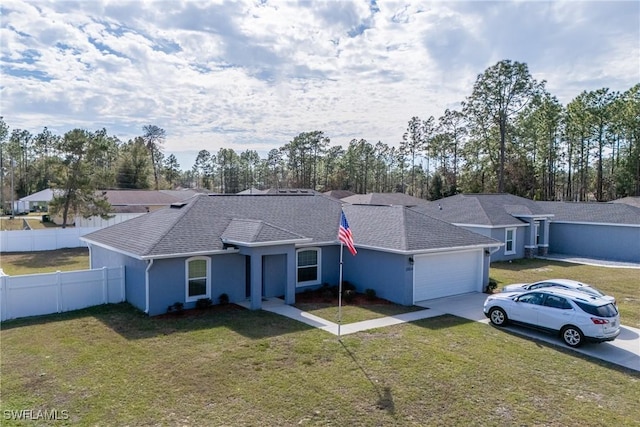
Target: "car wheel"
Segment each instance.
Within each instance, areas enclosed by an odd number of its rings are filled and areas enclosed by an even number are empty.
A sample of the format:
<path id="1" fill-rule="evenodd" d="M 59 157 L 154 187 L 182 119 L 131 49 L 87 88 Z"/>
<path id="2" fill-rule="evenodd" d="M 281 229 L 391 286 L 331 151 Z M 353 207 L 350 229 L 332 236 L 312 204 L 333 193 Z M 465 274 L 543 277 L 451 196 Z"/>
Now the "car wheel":
<path id="1" fill-rule="evenodd" d="M 495 307 L 490 310 L 490 316 L 489 316 L 491 323 L 497 326 L 505 326 L 508 321 L 507 315 L 506 314 L 503 309 Z"/>
<path id="2" fill-rule="evenodd" d="M 582 332 L 577 327 L 571 326 L 566 326 L 562 329 L 561 334 L 562 338 L 567 345 L 571 347 L 578 347 L 583 344 L 584 340 L 584 336 Z"/>

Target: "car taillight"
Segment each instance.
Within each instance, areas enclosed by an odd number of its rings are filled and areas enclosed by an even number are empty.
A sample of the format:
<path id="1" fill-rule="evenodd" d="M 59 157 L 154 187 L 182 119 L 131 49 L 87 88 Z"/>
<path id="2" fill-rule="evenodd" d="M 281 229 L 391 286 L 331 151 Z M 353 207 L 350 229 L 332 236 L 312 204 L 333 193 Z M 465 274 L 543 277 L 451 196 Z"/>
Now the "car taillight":
<path id="1" fill-rule="evenodd" d="M 605 319 L 595 318 L 592 317 L 591 319 L 594 324 L 608 324 L 609 322 L 609 321 Z"/>

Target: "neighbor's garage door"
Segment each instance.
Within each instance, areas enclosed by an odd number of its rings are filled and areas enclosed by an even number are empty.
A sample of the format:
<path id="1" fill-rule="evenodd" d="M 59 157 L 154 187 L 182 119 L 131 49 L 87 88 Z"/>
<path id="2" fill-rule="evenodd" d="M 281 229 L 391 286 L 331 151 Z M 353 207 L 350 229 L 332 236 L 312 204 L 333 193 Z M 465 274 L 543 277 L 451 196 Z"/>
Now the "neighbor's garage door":
<path id="1" fill-rule="evenodd" d="M 482 250 L 460 252 L 452 252 L 437 254 L 418 255 L 414 256 L 414 302 L 471 292 L 481 291 L 482 274 Z"/>

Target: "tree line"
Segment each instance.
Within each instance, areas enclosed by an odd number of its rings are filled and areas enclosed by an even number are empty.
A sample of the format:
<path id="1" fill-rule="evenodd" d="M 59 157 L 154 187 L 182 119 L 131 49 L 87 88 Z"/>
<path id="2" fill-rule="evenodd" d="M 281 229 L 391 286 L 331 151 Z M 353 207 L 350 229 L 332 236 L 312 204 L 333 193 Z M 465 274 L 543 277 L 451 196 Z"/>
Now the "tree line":
<path id="1" fill-rule="evenodd" d="M 264 158 L 254 150 L 236 151 L 226 147 L 213 152 L 200 150 L 190 170 L 182 170 L 175 156 L 164 154 L 165 130 L 155 125 L 144 126 L 140 135 L 123 143 L 104 129 L 93 131 L 74 129 L 62 135 L 56 135 L 46 128 L 36 135 L 22 129 L 10 129 L 4 119 L 0 119 L 0 187 L 3 207 L 12 198 L 8 179 L 13 176 L 13 195 L 18 198 L 46 188 L 57 188 L 66 197 L 56 197 L 53 208 L 90 214 L 100 211 L 105 202 L 96 195 L 100 189 L 145 189 L 198 188 L 221 193 L 235 193 L 250 188 L 309 188 L 321 191 L 340 189 L 357 193 L 378 192 L 402 192 L 421 198 L 433 200 L 458 193 L 505 192 L 539 200 L 607 201 L 621 197 L 640 195 L 640 83 L 623 92 L 615 92 L 606 88 L 583 92 L 564 106 L 545 87 L 546 82 L 533 79 L 525 63 L 502 60 L 478 75 L 472 91 L 457 110 L 446 109 L 440 117 L 410 117 L 405 133 L 394 143 L 353 138 L 346 146 L 332 145 L 329 136 L 319 130 L 302 132 L 280 147 L 271 149 Z"/>

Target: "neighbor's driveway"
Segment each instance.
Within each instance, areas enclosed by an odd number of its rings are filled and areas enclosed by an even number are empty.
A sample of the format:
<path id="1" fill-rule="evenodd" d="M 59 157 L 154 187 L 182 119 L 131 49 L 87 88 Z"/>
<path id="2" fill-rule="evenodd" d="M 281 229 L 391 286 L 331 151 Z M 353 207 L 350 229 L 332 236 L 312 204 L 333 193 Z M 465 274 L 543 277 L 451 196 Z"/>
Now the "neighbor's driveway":
<path id="1" fill-rule="evenodd" d="M 640 330 L 635 328 L 621 325 L 621 333 L 614 341 L 597 344 L 588 343 L 577 349 L 572 349 L 583 354 L 635 370 L 640 372 Z M 415 305 L 464 318 L 485 323 L 490 323 L 483 312 L 483 305 L 487 295 L 480 293 L 467 294 L 419 302 Z M 517 326 L 509 326 L 505 328 L 512 332 L 557 345 L 564 346 L 563 342 L 556 336 Z M 566 345 L 567 350 L 571 348 Z"/>

